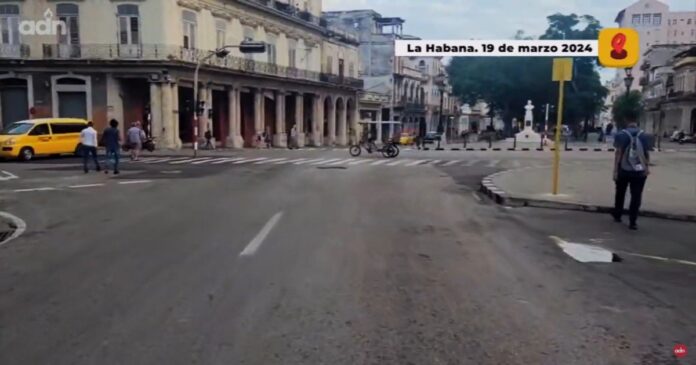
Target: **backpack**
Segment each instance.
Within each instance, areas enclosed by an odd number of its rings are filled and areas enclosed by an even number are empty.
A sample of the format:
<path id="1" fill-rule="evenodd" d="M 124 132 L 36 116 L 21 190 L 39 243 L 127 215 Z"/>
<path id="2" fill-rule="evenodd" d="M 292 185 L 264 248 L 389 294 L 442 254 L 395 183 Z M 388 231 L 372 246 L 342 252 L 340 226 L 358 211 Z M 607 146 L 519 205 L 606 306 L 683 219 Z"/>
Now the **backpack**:
<path id="1" fill-rule="evenodd" d="M 627 130 L 623 130 L 622 132 L 629 136 L 630 142 L 628 148 L 624 153 L 621 164 L 623 169 L 629 171 L 644 172 L 646 167 L 645 160 L 645 152 L 643 144 L 639 137 L 643 134 L 643 131 L 639 131 L 635 137 Z"/>

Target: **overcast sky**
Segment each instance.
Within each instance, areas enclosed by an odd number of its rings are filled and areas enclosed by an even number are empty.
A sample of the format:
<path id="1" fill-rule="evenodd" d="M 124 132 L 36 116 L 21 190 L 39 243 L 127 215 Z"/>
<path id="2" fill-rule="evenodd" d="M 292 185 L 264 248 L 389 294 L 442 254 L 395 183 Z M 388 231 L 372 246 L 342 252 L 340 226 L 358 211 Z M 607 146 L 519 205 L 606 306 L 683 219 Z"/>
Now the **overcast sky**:
<path id="1" fill-rule="evenodd" d="M 403 32 L 426 39 L 510 39 L 519 28 L 531 35 L 537 36 L 543 33 L 547 26 L 546 16 L 559 12 L 564 13 L 588 14 L 597 17 L 604 27 L 617 26 L 613 21 L 620 10 L 637 1 L 624 0 L 445 0 L 323 0 L 324 10 L 372 9 L 385 16 L 398 16 L 406 20 Z M 663 1 L 676 11 L 696 10 L 696 0 L 669 0 Z"/>
<path id="2" fill-rule="evenodd" d="M 566 14 L 575 13 L 580 15 L 589 14 L 598 19 L 604 27 L 615 27 L 614 19 L 619 11 L 637 1 L 629 0 L 350 0 L 323 0 L 324 10 L 341 10 L 372 9 L 387 17 L 400 17 L 405 19 L 404 33 L 426 39 L 440 40 L 451 39 L 510 39 L 520 28 L 530 35 L 537 37 L 545 31 L 548 26 L 546 16 L 559 12 Z M 662 0 L 669 5 L 671 11 L 696 11 L 696 0 Z M 611 69 L 602 69 L 600 73 L 604 81 L 611 79 L 616 72 Z"/>

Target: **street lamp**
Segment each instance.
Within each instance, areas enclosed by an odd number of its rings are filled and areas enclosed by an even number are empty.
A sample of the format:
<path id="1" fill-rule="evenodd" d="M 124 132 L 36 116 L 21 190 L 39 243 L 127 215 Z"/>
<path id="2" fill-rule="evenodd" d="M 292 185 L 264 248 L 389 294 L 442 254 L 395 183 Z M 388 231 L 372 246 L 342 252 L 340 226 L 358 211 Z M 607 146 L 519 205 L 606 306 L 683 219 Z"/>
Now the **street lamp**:
<path id="1" fill-rule="evenodd" d="M 197 156 L 199 132 L 198 123 L 199 114 L 202 114 L 204 108 L 199 108 L 198 101 L 198 87 L 199 71 L 202 63 L 213 57 L 224 58 L 230 54 L 229 49 L 234 48 L 238 48 L 241 53 L 266 53 L 266 44 L 263 42 L 258 42 L 244 41 L 238 45 L 227 45 L 208 52 L 208 54 L 201 58 L 197 58 L 197 63 L 194 74 L 194 103 L 193 107 L 194 111 L 194 132 L 193 137 L 194 157 Z"/>
<path id="2" fill-rule="evenodd" d="M 624 79 L 624 82 L 627 90 L 626 92 L 627 96 L 630 92 L 630 89 L 632 84 L 634 80 L 634 78 L 632 74 L 632 68 L 625 68 L 625 71 L 626 75 Z"/>

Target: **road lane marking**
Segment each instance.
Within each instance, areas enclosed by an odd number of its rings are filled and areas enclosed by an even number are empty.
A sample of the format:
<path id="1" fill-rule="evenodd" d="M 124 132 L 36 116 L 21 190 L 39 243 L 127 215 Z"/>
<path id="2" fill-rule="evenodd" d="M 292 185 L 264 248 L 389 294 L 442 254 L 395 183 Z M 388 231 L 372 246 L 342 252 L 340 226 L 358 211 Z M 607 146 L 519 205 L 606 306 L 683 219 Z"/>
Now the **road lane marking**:
<path id="1" fill-rule="evenodd" d="M 257 165 L 261 165 L 265 164 L 270 163 L 287 160 L 287 158 L 277 158 L 275 159 L 270 159 L 262 161 L 260 161 L 253 164 Z"/>
<path id="2" fill-rule="evenodd" d="M 13 215 L 9 213 L 0 211 L 0 217 L 4 217 L 6 219 L 11 221 L 14 227 L 14 232 L 7 238 L 4 241 L 0 242 L 0 246 L 1 246 L 17 238 L 26 231 L 26 223 L 20 218 Z"/>
<path id="3" fill-rule="evenodd" d="M 487 166 L 488 167 L 492 168 L 497 166 L 497 164 L 501 161 L 499 160 L 490 160 Z"/>
<path id="4" fill-rule="evenodd" d="M 685 260 L 669 258 L 665 257 L 656 256 L 652 255 L 648 255 L 636 253 L 621 251 L 618 252 L 622 254 L 643 258 L 646 259 L 650 259 L 659 261 L 668 262 L 672 262 L 686 265 L 695 266 L 696 266 L 696 262 L 689 261 Z"/>
<path id="5" fill-rule="evenodd" d="M 430 160 L 416 160 L 416 161 L 405 164 L 405 166 L 409 167 L 427 163 Z"/>
<path id="6" fill-rule="evenodd" d="M 434 160 L 428 163 L 428 164 L 432 165 L 436 165 L 442 161 L 440 160 Z"/>
<path id="7" fill-rule="evenodd" d="M 285 164 L 298 162 L 306 160 L 306 158 L 302 158 L 298 159 L 288 160 L 276 162 L 273 164 L 277 165 L 281 165 Z"/>
<path id="8" fill-rule="evenodd" d="M 239 255 L 241 257 L 254 255 L 263 242 L 271 231 L 281 218 L 284 213 L 281 211 L 272 216 L 259 232 L 249 243 L 245 248 Z"/>
<path id="9" fill-rule="evenodd" d="M 254 158 L 252 159 L 243 159 L 235 162 L 232 164 L 236 165 L 248 163 L 260 161 L 268 159 L 266 158 Z"/>
<path id="10" fill-rule="evenodd" d="M 22 189 L 18 189 L 14 190 L 14 192 L 19 193 L 26 192 L 45 191 L 53 191 L 58 189 L 51 187 L 41 187 L 39 188 L 34 188 Z"/>
<path id="11" fill-rule="evenodd" d="M 462 164 L 462 166 L 471 167 L 480 161 L 481 160 L 475 159 L 471 160 L 468 160 L 466 163 Z"/>
<path id="12" fill-rule="evenodd" d="M 128 181 L 122 181 L 117 183 L 120 185 L 124 185 L 137 184 L 141 184 L 150 183 L 153 181 L 151 180 L 132 180 Z"/>
<path id="13" fill-rule="evenodd" d="M 309 164 L 314 166 L 316 165 L 319 165 L 326 164 L 334 162 L 341 160 L 342 159 L 330 159 L 328 160 L 320 161 L 313 163 Z"/>
<path id="14" fill-rule="evenodd" d="M 216 165 L 221 164 L 238 161 L 245 159 L 243 158 L 225 158 L 218 161 L 211 163 L 211 165 Z"/>
<path id="15" fill-rule="evenodd" d="M 376 166 L 384 164 L 390 161 L 388 160 L 384 159 L 386 160 L 379 160 L 374 162 L 369 165 L 373 166 Z"/>
<path id="16" fill-rule="evenodd" d="M 459 160 L 452 160 L 454 161 L 450 161 L 442 165 L 443 166 L 451 166 L 461 161 Z"/>
<path id="17" fill-rule="evenodd" d="M 75 189 L 83 188 L 98 187 L 104 186 L 106 184 L 101 183 L 98 183 L 94 184 L 90 184 L 78 185 L 74 185 L 68 186 L 68 188 Z"/>
<path id="18" fill-rule="evenodd" d="M 613 253 L 605 248 L 593 245 L 568 242 L 556 236 L 549 236 L 565 253 L 575 260 L 583 263 L 592 262 L 609 263 L 613 262 Z"/>
<path id="19" fill-rule="evenodd" d="M 294 165 L 301 165 L 324 160 L 324 159 L 319 158 L 321 159 L 312 159 L 303 161 L 295 162 Z"/>
<path id="20" fill-rule="evenodd" d="M 402 163 L 406 163 L 411 161 L 413 160 L 408 159 L 404 159 L 406 160 L 399 160 L 392 162 L 386 164 L 386 166 L 396 166 Z"/>
<path id="21" fill-rule="evenodd" d="M 173 165 L 180 164 L 189 163 L 204 160 L 208 160 L 211 158 L 207 157 L 203 157 L 205 158 L 191 158 L 183 160 L 175 161 L 168 163 Z"/>
<path id="22" fill-rule="evenodd" d="M 18 176 L 13 174 L 9 172 L 4 170 L 0 170 L 0 173 L 1 171 L 2 175 L 0 175 L 0 181 L 5 181 L 18 178 Z M 3 175 L 5 176 L 2 176 Z"/>
<path id="23" fill-rule="evenodd" d="M 369 162 L 372 160 L 364 159 L 360 159 L 356 161 L 354 161 L 349 163 L 349 165 L 354 166 Z"/>
<path id="24" fill-rule="evenodd" d="M 518 160 L 514 160 L 512 161 L 513 167 L 517 168 L 521 166 L 521 164 Z"/>
<path id="25" fill-rule="evenodd" d="M 330 163 L 326 166 L 335 166 L 355 161 L 355 159 L 344 159 L 346 160 L 341 160 L 331 163 Z"/>
<path id="26" fill-rule="evenodd" d="M 215 158 L 213 159 L 206 160 L 194 162 L 193 161 L 192 165 L 197 165 L 201 164 L 208 163 L 216 162 L 223 159 L 224 158 Z"/>

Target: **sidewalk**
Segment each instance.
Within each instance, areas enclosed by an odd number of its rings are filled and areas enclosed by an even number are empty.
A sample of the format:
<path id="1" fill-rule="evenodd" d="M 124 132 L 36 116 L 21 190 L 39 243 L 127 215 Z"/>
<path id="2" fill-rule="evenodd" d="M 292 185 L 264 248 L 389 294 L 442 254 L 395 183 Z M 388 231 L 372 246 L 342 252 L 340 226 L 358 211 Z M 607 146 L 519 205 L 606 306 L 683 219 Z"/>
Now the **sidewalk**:
<path id="1" fill-rule="evenodd" d="M 500 203 L 512 205 L 520 205 L 602 212 L 609 212 L 613 205 L 614 193 L 614 184 L 611 177 L 612 161 L 602 161 L 573 166 L 562 166 L 560 171 L 559 194 L 555 196 L 551 194 L 552 186 L 552 171 L 551 167 L 529 168 L 507 171 L 492 175 L 484 180 L 483 190 L 494 197 Z M 696 165 L 678 164 L 658 161 L 651 169 L 651 174 L 647 181 L 641 210 L 643 215 L 679 220 L 696 221 Z"/>

